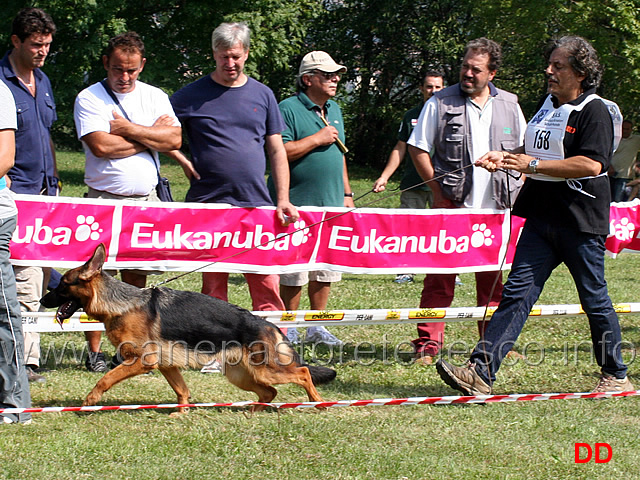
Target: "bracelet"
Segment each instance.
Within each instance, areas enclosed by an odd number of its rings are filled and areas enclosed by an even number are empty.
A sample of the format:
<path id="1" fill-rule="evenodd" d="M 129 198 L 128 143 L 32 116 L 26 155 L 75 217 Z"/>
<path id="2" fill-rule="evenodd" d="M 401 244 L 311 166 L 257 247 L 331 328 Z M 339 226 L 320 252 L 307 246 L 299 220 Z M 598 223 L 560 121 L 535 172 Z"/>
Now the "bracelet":
<path id="1" fill-rule="evenodd" d="M 349 197 L 353 198 L 354 197 L 354 193 L 352 192 L 348 193 L 344 193 L 344 197 Z"/>

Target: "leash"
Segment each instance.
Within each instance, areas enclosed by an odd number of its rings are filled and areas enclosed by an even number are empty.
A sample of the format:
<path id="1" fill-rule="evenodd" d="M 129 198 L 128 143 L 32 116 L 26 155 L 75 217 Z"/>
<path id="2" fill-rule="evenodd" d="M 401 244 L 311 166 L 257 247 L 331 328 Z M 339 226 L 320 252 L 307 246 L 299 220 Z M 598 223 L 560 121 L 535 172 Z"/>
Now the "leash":
<path id="1" fill-rule="evenodd" d="M 452 173 L 460 172 L 475 165 L 469 164 L 437 177 L 433 177 L 431 180 L 426 180 L 401 190 L 399 187 L 393 190 L 388 194 L 370 201 L 362 205 L 353 207 L 329 217 L 314 223 L 285 234 L 277 238 L 277 242 L 296 233 L 316 227 L 324 223 L 346 215 L 360 209 L 365 208 L 398 195 L 404 192 L 420 186 L 428 184 Z M 187 271 L 164 280 L 149 287 L 150 288 L 156 288 L 162 286 L 215 264 L 226 261 L 240 255 L 264 246 L 276 241 L 276 239 L 271 239 L 260 244 L 245 249 L 194 269 Z M 354 199 L 354 203 L 374 192 L 371 190 Z"/>

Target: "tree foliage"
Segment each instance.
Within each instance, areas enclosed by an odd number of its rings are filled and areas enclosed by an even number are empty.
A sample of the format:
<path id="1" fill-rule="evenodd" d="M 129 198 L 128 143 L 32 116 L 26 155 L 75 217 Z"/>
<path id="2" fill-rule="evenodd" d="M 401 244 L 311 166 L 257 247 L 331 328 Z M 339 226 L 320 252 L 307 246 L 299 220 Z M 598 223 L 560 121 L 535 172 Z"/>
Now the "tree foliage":
<path id="1" fill-rule="evenodd" d="M 0 39 L 7 47 L 11 20 L 20 8 L 29 5 L 38 6 L 50 13 L 58 27 L 51 53 L 44 69 L 52 80 L 59 116 L 54 135 L 57 144 L 77 148 L 72 121 L 73 100 L 79 91 L 104 76 L 100 55 L 109 37 L 127 30 L 136 30 L 145 40 L 148 60 L 141 79 L 170 92 L 212 70 L 210 33 L 221 21 L 246 21 L 252 29 L 252 45 L 246 72 L 273 88 L 279 100 L 293 93 L 295 75 L 302 56 L 313 49 L 325 50 L 348 67 L 339 98 L 345 113 L 350 162 L 381 167 L 394 143 L 398 124 L 404 112 L 421 101 L 416 87 L 423 72 L 435 68 L 443 69 L 448 84 L 456 83 L 462 50 L 466 41 L 484 35 L 501 43 L 504 51 L 503 65 L 496 78 L 496 84 L 519 95 L 526 117 L 530 116 L 545 88 L 543 50 L 550 37 L 566 34 L 578 34 L 590 40 L 599 52 L 606 69 L 600 94 L 619 103 L 625 115 L 640 122 L 640 15 L 637 0 L 546 0 L 540 3 L 521 0 L 394 0 L 72 0 L 29 1 L 8 0 L 0 20 Z"/>

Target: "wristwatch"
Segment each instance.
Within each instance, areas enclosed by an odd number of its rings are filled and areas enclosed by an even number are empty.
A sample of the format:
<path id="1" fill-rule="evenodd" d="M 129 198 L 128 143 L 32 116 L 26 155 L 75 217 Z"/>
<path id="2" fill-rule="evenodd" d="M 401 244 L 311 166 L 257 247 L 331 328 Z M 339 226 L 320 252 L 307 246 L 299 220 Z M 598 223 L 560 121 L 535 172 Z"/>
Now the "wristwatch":
<path id="1" fill-rule="evenodd" d="M 344 197 L 349 197 L 353 198 L 354 197 L 354 193 L 352 192 L 348 193 L 344 193 Z"/>
<path id="2" fill-rule="evenodd" d="M 539 159 L 534 159 L 529 162 L 528 167 L 529 172 L 535 174 L 537 173 L 537 168 L 539 163 Z"/>

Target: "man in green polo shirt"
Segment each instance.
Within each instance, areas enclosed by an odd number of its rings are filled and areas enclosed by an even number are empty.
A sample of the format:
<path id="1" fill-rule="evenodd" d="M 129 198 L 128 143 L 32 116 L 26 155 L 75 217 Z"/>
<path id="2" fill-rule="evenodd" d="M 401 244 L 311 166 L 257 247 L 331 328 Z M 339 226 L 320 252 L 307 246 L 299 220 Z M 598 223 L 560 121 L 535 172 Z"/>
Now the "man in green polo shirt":
<path id="1" fill-rule="evenodd" d="M 346 151 L 343 119 L 340 107 L 331 98 L 336 95 L 340 74 L 346 72 L 346 67 L 338 64 L 325 52 L 313 51 L 303 57 L 297 79 L 297 94 L 282 101 L 279 106 L 287 128 L 282 134 L 290 168 L 290 201 L 297 206 L 354 207 L 353 196 L 348 177 L 345 155 Z M 287 310 L 297 310 L 300 303 L 302 286 L 308 283 L 308 291 L 311 309 L 326 310 L 332 282 L 341 280 L 341 273 L 327 271 L 315 271 L 280 275 L 280 293 Z M 309 327 L 306 334 L 306 341 L 331 345 L 339 345 L 343 343 L 323 327 Z M 294 343 L 299 342 L 297 329 L 288 328 L 288 337 Z M 270 192 L 272 183 L 269 178 Z"/>
<path id="2" fill-rule="evenodd" d="M 444 88 L 444 82 L 443 73 L 434 70 L 426 72 L 419 89 L 422 94 L 423 100 L 421 104 L 406 112 L 404 116 L 397 135 L 397 142 L 390 154 L 384 169 L 380 176 L 374 183 L 372 190 L 377 193 L 385 190 L 389 179 L 398 168 L 406 157 L 404 174 L 400 184 L 401 195 L 400 200 L 400 208 L 423 209 L 431 206 L 433 199 L 433 194 L 431 190 L 424 182 L 416 170 L 407 150 L 407 142 L 417 122 L 425 102 L 436 92 Z M 395 283 L 414 283 L 414 274 L 407 273 L 396 275 Z"/>

